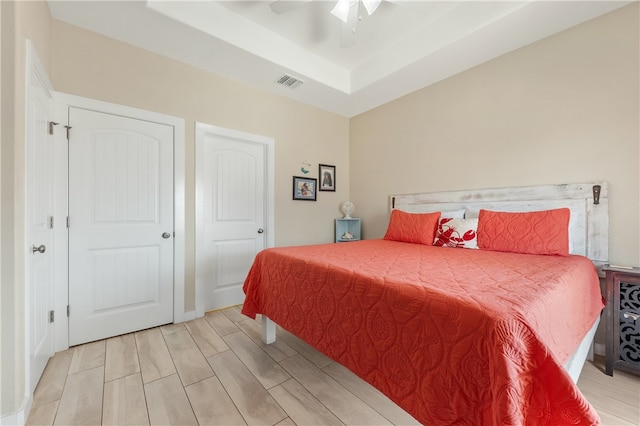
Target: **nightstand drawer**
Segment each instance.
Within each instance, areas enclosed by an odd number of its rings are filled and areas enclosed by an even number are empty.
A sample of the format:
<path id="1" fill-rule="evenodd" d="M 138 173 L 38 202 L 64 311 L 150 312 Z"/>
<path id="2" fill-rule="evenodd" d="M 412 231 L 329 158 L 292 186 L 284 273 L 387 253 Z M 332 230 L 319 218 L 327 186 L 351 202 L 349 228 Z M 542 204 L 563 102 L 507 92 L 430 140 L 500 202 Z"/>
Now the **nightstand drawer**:
<path id="1" fill-rule="evenodd" d="M 640 375 L 640 268 L 625 269 L 608 266 L 604 268 L 606 275 L 606 306 L 605 310 L 606 356 L 606 373 L 612 376 L 614 368 L 623 370 Z"/>

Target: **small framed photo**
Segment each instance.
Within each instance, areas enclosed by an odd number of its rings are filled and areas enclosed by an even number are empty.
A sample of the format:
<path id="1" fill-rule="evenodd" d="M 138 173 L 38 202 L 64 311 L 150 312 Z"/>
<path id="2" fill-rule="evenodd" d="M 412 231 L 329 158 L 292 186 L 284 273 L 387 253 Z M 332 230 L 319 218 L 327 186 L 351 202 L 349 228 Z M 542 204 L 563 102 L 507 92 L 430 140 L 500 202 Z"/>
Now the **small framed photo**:
<path id="1" fill-rule="evenodd" d="M 320 184 L 319 191 L 335 191 L 336 185 L 336 167 L 332 165 L 319 164 L 319 174 Z"/>
<path id="2" fill-rule="evenodd" d="M 312 178 L 293 176 L 293 200 L 303 200 L 316 201 L 317 178 Z"/>

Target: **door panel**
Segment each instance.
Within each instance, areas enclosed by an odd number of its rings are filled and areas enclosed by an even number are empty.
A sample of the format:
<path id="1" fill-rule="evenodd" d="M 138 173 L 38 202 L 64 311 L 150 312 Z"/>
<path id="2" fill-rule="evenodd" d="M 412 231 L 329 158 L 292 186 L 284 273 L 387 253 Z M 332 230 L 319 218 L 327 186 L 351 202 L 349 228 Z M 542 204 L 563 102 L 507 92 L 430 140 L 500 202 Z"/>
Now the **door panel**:
<path id="1" fill-rule="evenodd" d="M 160 252 L 157 247 L 142 247 L 132 248 L 124 247 L 90 250 L 90 263 L 94 270 L 94 278 L 92 282 L 92 289 L 94 309 L 95 313 L 104 312 L 126 306 L 156 303 L 159 299 L 159 286 L 160 282 L 158 277 Z"/>
<path id="2" fill-rule="evenodd" d="M 93 181 L 94 223 L 101 224 L 120 222 L 137 223 L 156 223 L 158 219 L 159 196 L 158 191 L 159 155 L 160 141 L 144 135 L 125 133 L 117 130 L 103 131 L 93 133 L 90 160 L 93 166 L 90 177 Z"/>
<path id="3" fill-rule="evenodd" d="M 249 269 L 257 252 L 263 248 L 260 239 L 254 238 L 243 240 L 217 241 L 212 244 L 215 251 L 216 268 L 215 269 L 218 290 L 243 283 L 247 275 Z"/>
<path id="4" fill-rule="evenodd" d="M 173 130 L 171 126 L 77 108 L 69 108 L 69 123 L 72 129 L 69 143 L 69 303 L 70 307 L 69 330 L 69 343 L 73 345 L 172 322 L 173 314 Z"/>
<path id="5" fill-rule="evenodd" d="M 28 54 L 31 63 L 29 67 L 26 130 L 26 239 L 27 250 L 26 265 L 27 294 L 29 318 L 29 381 L 30 391 L 34 390 L 50 357 L 53 353 L 53 325 L 50 321 L 49 312 L 53 310 L 53 232 L 51 228 L 53 213 L 53 145 L 52 137 L 48 131 L 48 123 L 52 115 L 52 100 L 45 74 L 32 47 L 29 44 Z M 42 247 L 41 251 L 32 251 L 34 247 Z"/>
<path id="6" fill-rule="evenodd" d="M 197 278 L 203 293 L 205 311 L 242 303 L 244 299 L 242 286 L 257 252 L 266 247 L 267 199 L 267 146 L 239 133 L 232 135 L 214 130 L 198 132 L 199 144 L 198 195 L 202 197 L 197 222 L 199 237 L 197 264 Z"/>

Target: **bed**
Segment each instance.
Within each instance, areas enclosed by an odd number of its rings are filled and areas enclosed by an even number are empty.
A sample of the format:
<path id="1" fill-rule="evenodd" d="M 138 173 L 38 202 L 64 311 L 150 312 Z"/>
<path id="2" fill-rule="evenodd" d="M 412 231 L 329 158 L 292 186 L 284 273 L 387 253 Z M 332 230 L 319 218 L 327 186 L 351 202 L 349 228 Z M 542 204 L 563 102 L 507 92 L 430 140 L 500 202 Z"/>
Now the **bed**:
<path id="1" fill-rule="evenodd" d="M 385 239 L 296 247 L 271 248 L 258 253 L 244 285 L 246 297 L 242 313 L 254 318 L 261 313 L 263 320 L 263 339 L 267 342 L 275 341 L 275 322 L 372 384 L 423 424 L 598 424 L 598 415 L 574 384 L 589 350 L 603 305 L 596 268 L 607 261 L 607 185 L 599 183 L 424 194 L 390 196 L 391 219 Z M 491 234 L 486 215 L 499 212 L 535 212 L 543 210 L 563 212 L 568 240 L 565 255 L 535 254 L 489 249 L 485 240 L 481 249 L 453 248 L 389 238 L 396 217 L 427 218 L 428 212 L 463 212 L 470 217 L 479 214 L 477 236 Z M 439 213 L 435 235 L 442 226 Z M 431 234 L 424 241 L 435 240 Z"/>

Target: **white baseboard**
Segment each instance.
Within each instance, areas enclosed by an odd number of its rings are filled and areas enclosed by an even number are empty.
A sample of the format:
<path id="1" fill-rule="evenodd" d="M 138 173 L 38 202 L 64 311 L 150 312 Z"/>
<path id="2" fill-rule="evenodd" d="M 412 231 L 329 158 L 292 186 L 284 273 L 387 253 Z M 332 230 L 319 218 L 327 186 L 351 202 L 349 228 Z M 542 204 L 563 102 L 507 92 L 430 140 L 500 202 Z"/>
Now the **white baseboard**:
<path id="1" fill-rule="evenodd" d="M 0 426 L 10 425 L 13 426 L 19 425 L 20 426 L 25 424 L 27 419 L 28 413 L 31 407 L 31 403 L 30 399 L 25 399 L 25 400 L 18 411 L 2 416 L 0 416 Z"/>
<path id="2" fill-rule="evenodd" d="M 595 343 L 594 346 L 594 351 L 595 355 L 604 356 L 605 356 L 605 345 L 600 343 Z"/>
<path id="3" fill-rule="evenodd" d="M 18 422 L 19 415 L 20 417 L 24 417 L 24 413 L 19 412 L 13 413 L 3 416 L 0 417 L 0 425 L 4 426 L 5 425 L 20 425 L 25 423 L 23 422 Z"/>

